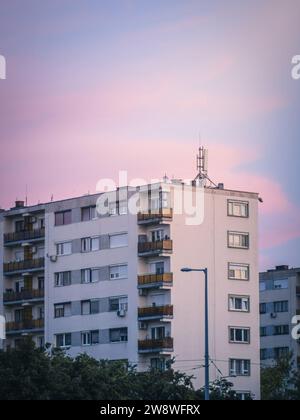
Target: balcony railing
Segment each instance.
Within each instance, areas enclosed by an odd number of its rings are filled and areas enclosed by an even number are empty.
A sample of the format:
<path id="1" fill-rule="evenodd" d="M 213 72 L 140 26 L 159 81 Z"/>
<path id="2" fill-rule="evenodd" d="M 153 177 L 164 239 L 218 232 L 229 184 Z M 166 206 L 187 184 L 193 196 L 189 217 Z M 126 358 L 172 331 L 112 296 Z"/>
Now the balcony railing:
<path id="1" fill-rule="evenodd" d="M 172 286 L 173 282 L 173 273 L 166 273 L 162 274 L 151 274 L 139 275 L 138 278 L 138 288 L 140 288 L 159 287 L 164 285 L 168 286 Z"/>
<path id="2" fill-rule="evenodd" d="M 9 244 L 10 242 L 27 241 L 33 240 L 40 239 L 44 238 L 45 234 L 45 230 L 46 229 L 42 228 L 41 229 L 37 229 L 29 231 L 26 231 L 16 232 L 4 234 L 4 242 L 5 244 Z"/>
<path id="3" fill-rule="evenodd" d="M 156 255 L 164 252 L 171 253 L 173 249 L 173 244 L 172 240 L 166 239 L 167 240 L 163 240 L 152 242 L 139 242 L 138 245 L 138 252 L 141 256 L 149 254 L 150 255 Z"/>
<path id="4" fill-rule="evenodd" d="M 139 212 L 138 215 L 138 224 L 145 224 L 158 223 L 164 220 L 169 220 L 170 222 L 173 218 L 173 210 L 171 209 L 162 209 L 158 210 L 154 210 L 143 212 Z"/>
<path id="5" fill-rule="evenodd" d="M 139 340 L 138 343 L 138 348 L 139 352 L 164 352 L 162 351 L 171 352 L 173 351 L 173 338 L 169 337 L 165 337 L 167 338 L 157 339 L 151 339 Z"/>
<path id="6" fill-rule="evenodd" d="M 24 271 L 31 270 L 41 269 L 44 267 L 45 263 L 45 259 L 43 258 L 39 258 L 37 259 L 25 260 L 6 263 L 4 263 L 3 267 L 4 273 L 8 273 Z"/>
<path id="7" fill-rule="evenodd" d="M 42 289 L 38 289 L 36 290 L 24 290 L 20 292 L 8 292 L 4 293 L 3 299 L 4 303 L 16 302 L 21 301 L 27 301 L 35 299 L 42 299 L 44 296 L 44 290 Z"/>
<path id="8" fill-rule="evenodd" d="M 6 330 L 7 332 L 20 331 L 43 329 L 44 327 L 44 322 L 43 318 L 38 320 L 27 320 L 16 322 L 10 322 L 6 323 Z"/>
<path id="9" fill-rule="evenodd" d="M 173 305 L 166 305 L 162 306 L 154 306 L 142 308 L 138 308 L 138 316 L 139 320 L 148 319 L 154 318 L 173 317 Z"/>

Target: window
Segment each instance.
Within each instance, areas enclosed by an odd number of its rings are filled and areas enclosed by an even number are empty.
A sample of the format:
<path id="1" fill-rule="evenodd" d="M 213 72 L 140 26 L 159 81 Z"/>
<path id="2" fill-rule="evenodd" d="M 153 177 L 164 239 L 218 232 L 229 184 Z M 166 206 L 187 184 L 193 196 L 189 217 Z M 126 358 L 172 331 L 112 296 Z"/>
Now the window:
<path id="1" fill-rule="evenodd" d="M 156 230 L 151 232 L 151 238 L 152 242 L 160 241 L 163 240 L 165 235 L 164 234 L 164 230 L 162 229 L 158 230 Z"/>
<path id="2" fill-rule="evenodd" d="M 236 394 L 237 399 L 241 401 L 247 401 L 252 400 L 251 392 L 249 391 L 237 391 Z"/>
<path id="3" fill-rule="evenodd" d="M 92 237 L 91 240 L 91 251 L 98 251 L 100 248 L 100 241 L 99 237 Z"/>
<path id="4" fill-rule="evenodd" d="M 128 309 L 128 298 L 126 297 L 115 297 L 109 299 L 109 310 L 112 311 L 116 311 L 123 310 L 127 311 Z"/>
<path id="5" fill-rule="evenodd" d="M 273 303 L 273 312 L 278 313 L 288 312 L 288 301 L 278 301 Z"/>
<path id="6" fill-rule="evenodd" d="M 228 277 L 229 279 L 238 280 L 249 280 L 249 265 L 247 264 L 229 263 L 228 268 Z"/>
<path id="7" fill-rule="evenodd" d="M 71 272 L 69 271 L 65 271 L 67 272 L 61 272 L 55 273 L 55 287 L 60 287 L 67 286 L 71 285 Z"/>
<path id="8" fill-rule="evenodd" d="M 90 207 L 85 207 L 81 209 L 81 221 L 89 221 L 97 218 L 96 210 L 96 206 L 88 206 Z"/>
<path id="9" fill-rule="evenodd" d="M 55 304 L 54 307 L 54 314 L 55 318 L 59 318 L 71 316 L 71 303 L 69 302 L 70 303 Z"/>
<path id="10" fill-rule="evenodd" d="M 259 305 L 260 311 L 261 316 L 262 314 L 266 314 L 267 312 L 267 304 L 265 303 L 260 303 L 260 307 Z"/>
<path id="11" fill-rule="evenodd" d="M 229 364 L 229 372 L 230 376 L 250 376 L 250 369 L 251 361 L 246 359 L 230 359 Z"/>
<path id="12" fill-rule="evenodd" d="M 262 348 L 260 351 L 260 360 L 267 360 L 269 358 L 269 354 L 268 349 Z"/>
<path id="13" fill-rule="evenodd" d="M 57 250 L 57 254 L 58 256 L 71 255 L 72 253 L 72 242 L 64 242 L 56 245 Z"/>
<path id="14" fill-rule="evenodd" d="M 288 279 L 284 279 L 282 280 L 274 280 L 273 284 L 273 288 L 276 289 L 288 289 L 289 284 L 288 283 Z"/>
<path id="15" fill-rule="evenodd" d="M 85 346 L 99 344 L 99 331 L 97 330 L 93 331 L 81 332 L 81 342 L 82 346 Z"/>
<path id="16" fill-rule="evenodd" d="M 81 304 L 81 314 L 84 315 L 96 314 L 99 313 L 99 300 L 89 300 L 85 301 L 82 301 Z"/>
<path id="17" fill-rule="evenodd" d="M 266 286 L 266 282 L 260 282 L 259 284 L 259 288 L 260 292 L 266 291 L 267 287 Z"/>
<path id="18" fill-rule="evenodd" d="M 288 356 L 289 352 L 289 347 L 276 347 L 278 348 L 274 348 L 274 358 L 277 359 Z"/>
<path id="19" fill-rule="evenodd" d="M 265 327 L 260 327 L 260 337 L 266 337 L 267 335 L 267 328 Z"/>
<path id="20" fill-rule="evenodd" d="M 113 280 L 120 279 L 124 279 L 128 278 L 128 266 L 124 264 L 124 265 L 111 266 L 110 269 L 110 279 Z"/>
<path id="21" fill-rule="evenodd" d="M 24 220 L 19 220 L 21 221 L 16 221 L 15 224 L 15 232 L 18 233 L 23 232 L 25 228 L 24 224 Z"/>
<path id="22" fill-rule="evenodd" d="M 250 329 L 248 328 L 230 327 L 229 330 L 229 341 L 232 343 L 238 343 L 249 344 L 250 342 Z"/>
<path id="23" fill-rule="evenodd" d="M 91 250 L 91 238 L 85 238 L 81 239 L 81 252 L 90 252 Z"/>
<path id="24" fill-rule="evenodd" d="M 289 335 L 289 325 L 276 325 L 278 326 L 274 326 L 273 336 L 274 334 L 274 336 L 281 335 Z"/>
<path id="25" fill-rule="evenodd" d="M 67 225 L 72 223 L 72 214 L 71 210 L 67 210 L 67 211 L 56 212 L 55 215 L 55 226 Z"/>
<path id="26" fill-rule="evenodd" d="M 162 327 L 155 327 L 151 328 L 151 339 L 155 340 L 156 339 L 162 339 L 166 337 L 166 330 L 164 326 Z"/>
<path id="27" fill-rule="evenodd" d="M 56 335 L 56 346 L 59 347 L 68 347 L 72 345 L 72 338 L 70 333 L 65 333 L 67 334 L 60 334 Z"/>
<path id="28" fill-rule="evenodd" d="M 245 312 L 249 312 L 250 310 L 250 298 L 245 296 L 246 297 L 238 296 L 229 296 L 229 309 L 230 311 Z"/>
<path id="29" fill-rule="evenodd" d="M 81 270 L 81 283 L 85 284 L 98 282 L 100 279 L 100 270 L 97 268 L 93 269 L 85 269 Z"/>
<path id="30" fill-rule="evenodd" d="M 24 251 L 16 251 L 15 254 L 15 259 L 18 263 L 19 262 L 24 260 Z"/>
<path id="31" fill-rule="evenodd" d="M 166 369 L 166 360 L 163 358 L 151 358 L 150 363 L 151 369 L 161 371 L 165 371 Z"/>
<path id="32" fill-rule="evenodd" d="M 246 218 L 249 217 L 249 203 L 247 202 L 240 201 L 228 200 L 228 216 L 242 217 Z"/>
<path id="33" fill-rule="evenodd" d="M 110 329 L 110 342 L 127 342 L 128 340 L 128 332 L 127 328 L 118 328 L 116 329 Z"/>
<path id="34" fill-rule="evenodd" d="M 244 249 L 248 249 L 249 247 L 249 233 L 229 232 L 228 233 L 228 247 L 233 248 Z"/>
<path id="35" fill-rule="evenodd" d="M 128 234 L 126 233 L 122 234 L 118 234 L 112 235 L 110 237 L 110 248 L 113 248 L 124 247 L 128 246 Z"/>
<path id="36" fill-rule="evenodd" d="M 38 290 L 44 290 L 44 288 L 45 282 L 44 277 L 38 277 Z"/>

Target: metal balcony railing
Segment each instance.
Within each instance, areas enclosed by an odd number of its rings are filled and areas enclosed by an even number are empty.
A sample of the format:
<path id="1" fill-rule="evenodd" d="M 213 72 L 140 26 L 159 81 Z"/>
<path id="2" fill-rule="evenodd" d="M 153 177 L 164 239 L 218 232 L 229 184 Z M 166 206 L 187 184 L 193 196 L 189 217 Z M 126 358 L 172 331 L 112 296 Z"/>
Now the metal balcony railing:
<path id="1" fill-rule="evenodd" d="M 161 209 L 159 210 L 152 210 L 144 212 L 139 212 L 138 215 L 138 223 L 141 224 L 146 224 L 155 222 L 159 223 L 161 221 L 166 220 L 170 220 L 170 222 L 173 218 L 173 210 L 171 209 Z"/>
<path id="2" fill-rule="evenodd" d="M 43 268 L 45 264 L 45 259 L 43 258 L 39 258 L 37 259 L 25 260 L 6 263 L 4 263 L 3 268 L 4 273 L 23 271 L 31 270 Z"/>
<path id="3" fill-rule="evenodd" d="M 16 301 L 29 301 L 35 299 L 42 299 L 44 296 L 44 290 L 42 289 L 38 289 L 36 290 L 24 290 L 20 292 L 8 292 L 4 293 L 3 298 L 4 303 L 7 303 Z"/>
<path id="4" fill-rule="evenodd" d="M 139 340 L 138 343 L 138 347 L 139 351 L 144 352 L 152 352 L 169 351 L 173 351 L 173 346 L 174 346 L 173 342 L 173 338 L 169 337 L 164 337 L 166 338 L 158 339 L 151 339 Z"/>
<path id="5" fill-rule="evenodd" d="M 151 242 L 139 242 L 138 245 L 138 251 L 139 255 L 148 254 L 155 255 L 164 252 L 172 252 L 173 248 L 173 244 L 172 240 L 168 239 L 164 240 L 162 240 Z"/>
<path id="6" fill-rule="evenodd" d="M 164 305 L 162 306 L 154 306 L 142 308 L 138 308 L 138 318 L 141 320 L 145 318 L 156 318 L 156 317 L 160 318 L 165 316 L 166 317 L 172 317 L 173 315 L 173 305 Z"/>
<path id="7" fill-rule="evenodd" d="M 15 322 L 10 322 L 6 323 L 6 330 L 7 332 L 18 331 L 41 329 L 45 328 L 44 327 L 44 321 L 43 319 L 39 319 L 37 320 L 27 320 Z"/>
<path id="8" fill-rule="evenodd" d="M 166 273 L 162 274 L 151 274 L 139 275 L 138 278 L 138 286 L 143 286 L 166 284 L 171 286 L 173 283 L 173 273 Z"/>
<path id="9" fill-rule="evenodd" d="M 29 231 L 26 231 L 16 232 L 4 234 L 4 242 L 5 244 L 9 244 L 10 242 L 27 241 L 39 239 L 41 239 L 45 237 L 45 230 L 46 229 L 42 228 L 41 229 L 37 229 Z"/>

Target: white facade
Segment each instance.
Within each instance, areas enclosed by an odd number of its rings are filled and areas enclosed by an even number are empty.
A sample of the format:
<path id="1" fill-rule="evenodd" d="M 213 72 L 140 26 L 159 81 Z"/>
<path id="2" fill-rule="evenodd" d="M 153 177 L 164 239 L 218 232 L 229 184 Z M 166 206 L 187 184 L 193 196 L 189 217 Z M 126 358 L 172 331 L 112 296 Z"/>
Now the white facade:
<path id="1" fill-rule="evenodd" d="M 14 232 L 16 220 L 26 214 L 36 214 L 35 225 L 29 228 L 37 229 L 40 218 L 44 218 L 44 237 L 38 239 L 40 248 L 44 247 L 44 265 L 32 272 L 24 269 L 15 271 L 1 273 L 0 281 L 5 293 L 4 308 L 0 305 L 10 325 L 5 346 L 14 346 L 22 334 L 32 334 L 38 345 L 43 334 L 45 342 L 66 347 L 71 356 L 85 352 L 96 358 L 128 360 L 142 370 L 152 367 L 164 367 L 168 360 L 175 358 L 175 368 L 196 376 L 195 387 L 201 387 L 204 381 L 204 280 L 201 273 L 181 273 L 181 267 L 208 268 L 209 292 L 210 379 L 230 376 L 238 392 L 251 394 L 256 398 L 260 398 L 259 361 L 259 301 L 257 255 L 257 194 L 232 191 L 219 188 L 204 188 L 204 218 L 202 224 L 188 225 L 186 215 L 176 211 L 177 194 L 184 186 L 180 184 L 159 184 L 150 195 L 147 187 L 129 192 L 138 193 L 142 209 L 150 203 L 153 213 L 133 214 L 125 210 L 124 201 L 120 202 L 118 210 L 110 203 L 110 215 L 95 217 L 94 209 L 99 195 L 87 196 L 31 208 L 17 208 L 1 214 L 3 234 Z M 35 290 L 41 286 L 41 277 L 45 276 L 44 301 L 26 299 L 24 293 L 13 300 L 6 292 L 16 293 L 16 284 L 25 274 L 34 279 L 26 284 Z M 4 263 L 15 260 L 18 250 L 32 246 L 38 247 L 31 240 L 8 243 L 7 236 L 1 247 L 4 251 Z M 24 316 L 15 310 L 27 308 L 27 316 L 37 320 L 43 317 L 35 326 L 45 329 L 27 329 L 26 322 L 16 324 L 16 317 Z"/>

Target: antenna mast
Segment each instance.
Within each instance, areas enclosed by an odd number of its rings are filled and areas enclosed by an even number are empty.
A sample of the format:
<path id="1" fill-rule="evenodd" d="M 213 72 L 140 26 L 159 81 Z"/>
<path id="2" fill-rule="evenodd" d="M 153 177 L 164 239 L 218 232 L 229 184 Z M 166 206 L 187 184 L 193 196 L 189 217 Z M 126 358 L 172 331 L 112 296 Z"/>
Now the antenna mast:
<path id="1" fill-rule="evenodd" d="M 208 173 L 208 150 L 206 149 L 202 146 L 199 147 L 199 152 L 197 156 L 197 175 L 194 181 L 199 180 L 202 186 L 206 186 L 206 182 L 209 181 L 210 185 L 211 186 L 215 186 L 216 188 L 216 184 L 209 178 Z"/>

